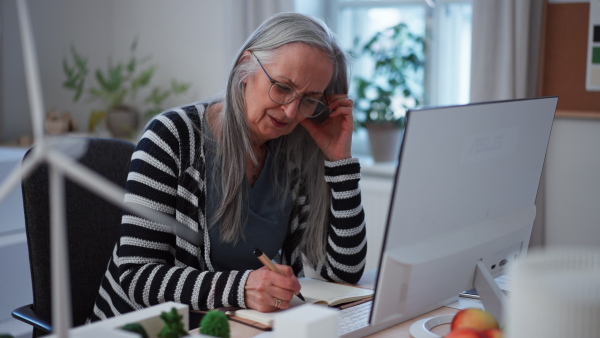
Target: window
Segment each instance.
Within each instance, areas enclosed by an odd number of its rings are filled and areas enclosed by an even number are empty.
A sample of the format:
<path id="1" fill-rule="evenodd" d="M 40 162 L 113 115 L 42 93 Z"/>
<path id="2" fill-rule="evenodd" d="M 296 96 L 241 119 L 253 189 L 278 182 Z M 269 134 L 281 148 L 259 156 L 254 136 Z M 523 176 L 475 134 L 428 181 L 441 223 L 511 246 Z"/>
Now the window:
<path id="1" fill-rule="evenodd" d="M 433 13 L 433 22 L 430 35 L 437 36 L 437 39 L 430 37 L 432 47 L 428 56 L 430 60 L 431 76 L 426 83 L 427 90 L 431 92 L 431 105 L 465 104 L 469 102 L 471 51 L 471 19 L 472 9 L 470 1 L 438 1 L 437 9 Z"/>
<path id="2" fill-rule="evenodd" d="M 402 22 L 406 24 L 412 32 L 425 37 L 425 77 L 421 90 L 424 106 L 434 106 L 469 103 L 471 36 L 471 0 L 329 0 L 322 2 L 318 0 L 296 0 L 296 10 L 323 18 L 337 34 L 343 47 L 351 51 L 356 37 L 364 41 L 377 32 Z M 371 68 L 361 60 L 353 63 L 352 75 L 363 75 Z M 364 146 L 364 136 L 359 132 L 356 136 L 355 148 L 359 156 L 369 152 Z"/>
<path id="3" fill-rule="evenodd" d="M 328 21 L 339 37 L 344 48 L 350 49 L 356 36 L 363 41 L 376 32 L 401 22 L 407 24 L 413 33 L 426 36 L 426 77 L 423 90 L 425 105 L 443 105 L 468 103 L 469 98 L 471 27 L 471 0 L 329 0 Z M 357 63 L 352 71 L 358 73 L 363 71 Z"/>

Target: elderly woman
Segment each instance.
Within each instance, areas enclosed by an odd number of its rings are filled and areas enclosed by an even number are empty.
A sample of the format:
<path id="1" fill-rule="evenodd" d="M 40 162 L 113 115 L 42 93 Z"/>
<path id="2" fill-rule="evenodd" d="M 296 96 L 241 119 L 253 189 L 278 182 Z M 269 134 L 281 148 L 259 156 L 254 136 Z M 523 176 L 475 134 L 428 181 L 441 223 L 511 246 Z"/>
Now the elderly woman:
<path id="1" fill-rule="evenodd" d="M 177 108 L 163 113 L 150 121 L 132 157 L 124 201 L 138 204 L 174 216 L 183 229 L 173 230 L 166 226 L 126 212 L 122 219 L 121 234 L 101 286 L 90 320 L 99 320 L 163 302 L 172 301 L 188 304 L 190 309 L 201 310 L 232 306 L 255 309 L 266 312 L 289 307 L 291 298 L 301 290 L 296 276 L 302 276 L 305 263 L 329 281 L 356 283 L 363 273 L 366 253 L 366 233 L 359 185 L 360 169 L 358 160 L 351 157 L 351 140 L 353 128 L 352 101 L 347 95 L 348 85 L 346 57 L 330 31 L 321 22 L 300 14 L 287 13 L 272 16 L 255 31 L 235 57 L 224 94 L 211 100 Z M 266 269 L 253 253 L 255 246 L 274 259 L 284 276 Z"/>

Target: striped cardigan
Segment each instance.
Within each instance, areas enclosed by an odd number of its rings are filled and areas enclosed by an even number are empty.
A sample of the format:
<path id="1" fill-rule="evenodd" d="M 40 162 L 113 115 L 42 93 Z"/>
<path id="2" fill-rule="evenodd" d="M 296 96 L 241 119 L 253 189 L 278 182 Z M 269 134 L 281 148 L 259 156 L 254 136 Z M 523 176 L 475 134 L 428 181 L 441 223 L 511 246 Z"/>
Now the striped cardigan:
<path id="1" fill-rule="evenodd" d="M 152 120 L 140 140 L 132 157 L 126 188 L 125 202 L 138 204 L 173 216 L 198 238 L 199 243 L 195 244 L 172 232 L 167 225 L 159 224 L 126 212 L 122 218 L 120 241 L 116 245 L 103 280 L 89 321 L 99 320 L 168 301 L 188 304 L 193 310 L 205 310 L 229 306 L 246 307 L 244 289 L 250 271 L 213 271 L 206 217 L 206 164 L 204 143 L 200 133 L 203 129 L 205 105 L 189 105 L 161 114 Z M 332 190 L 326 261 L 315 268 L 320 275 L 330 281 L 356 283 L 363 274 L 366 254 L 366 233 L 359 185 L 360 167 L 356 158 L 325 163 L 325 177 Z M 303 276 L 303 264 L 298 245 L 306 226 L 306 214 L 310 208 L 301 184 L 297 184 L 292 191 L 292 209 L 288 231 L 280 254 L 277 258 L 279 263 L 291 266 L 296 275 Z"/>

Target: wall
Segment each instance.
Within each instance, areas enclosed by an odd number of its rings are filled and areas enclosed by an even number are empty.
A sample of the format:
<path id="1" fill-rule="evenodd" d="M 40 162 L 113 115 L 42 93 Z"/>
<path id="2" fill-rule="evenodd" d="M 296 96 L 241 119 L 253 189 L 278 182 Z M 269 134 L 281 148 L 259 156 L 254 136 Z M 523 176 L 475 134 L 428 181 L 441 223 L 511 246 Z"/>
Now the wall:
<path id="1" fill-rule="evenodd" d="M 122 52 L 127 52 L 134 35 L 140 35 L 139 55 L 152 55 L 152 61 L 161 66 L 156 76 L 160 83 L 169 83 L 174 78 L 193 83 L 192 90 L 184 98 L 171 103 L 178 104 L 200 100 L 216 94 L 225 84 L 225 74 L 232 55 L 226 50 L 228 46 L 226 37 L 226 9 L 222 2 L 187 0 L 170 1 L 156 0 L 133 0 L 123 1 L 115 0 L 113 14 L 115 22 L 112 33 L 115 38 L 115 48 Z"/>
<path id="2" fill-rule="evenodd" d="M 168 85 L 172 78 L 193 83 L 192 88 L 185 97 L 167 102 L 166 107 L 199 100 L 216 94 L 224 84 L 226 70 L 232 56 L 231 39 L 224 39 L 231 25 L 228 21 L 228 8 L 232 7 L 233 0 L 219 1 L 176 0 L 167 2 L 158 0 L 102 0 L 32 0 L 28 2 L 36 44 L 45 108 L 71 112 L 75 116 L 81 131 L 87 128 L 89 112 L 98 106 L 83 100 L 76 104 L 72 103 L 72 93 L 62 88 L 63 75 L 62 60 L 68 54 L 71 43 L 77 47 L 78 52 L 89 57 L 89 70 L 106 66 L 109 55 L 117 61 L 128 56 L 130 44 L 135 36 L 139 34 L 138 56 L 152 55 L 152 62 L 161 65 L 156 74 L 157 83 Z M 31 130 L 23 72 L 22 57 L 15 0 L 1 0 L 0 5 L 2 35 L 1 62 L 2 83 L 0 97 L 0 142 L 12 141 L 24 134 L 31 134 Z M 238 46 L 241 41 L 234 41 Z"/>
<path id="3" fill-rule="evenodd" d="M 30 130 L 31 121 L 28 113 L 22 112 L 29 106 L 23 106 L 27 99 L 23 79 L 24 71 L 20 53 L 21 46 L 16 11 L 16 1 L 0 1 L 0 21 L 2 33 L 0 43 L 0 105 L 0 136 L 3 141 L 7 137 L 14 138 L 17 134 L 13 133 L 14 130 L 25 131 Z"/>
<path id="4" fill-rule="evenodd" d="M 385 229 L 387 224 L 387 220 L 393 187 L 393 182 L 396 166 L 390 163 L 381 163 L 373 165 L 367 161 L 361 161 L 361 183 L 362 201 L 365 214 L 365 221 L 367 225 L 367 234 L 368 246 L 365 271 L 378 268 Z"/>
<path id="5" fill-rule="evenodd" d="M 540 95 L 559 95 L 557 115 L 554 123 L 545 166 L 546 190 L 545 245 L 591 245 L 600 246 L 600 180 L 598 176 L 600 172 L 600 106 L 600 92 L 586 92 L 585 87 L 585 77 L 589 13 L 589 3 L 585 2 L 576 3 L 551 3 L 547 6 L 543 58 L 541 66 Z"/>
<path id="6" fill-rule="evenodd" d="M 600 246 L 600 180 L 598 176 L 600 172 L 600 120 L 594 120 L 563 118 L 557 118 L 554 123 L 546 163 L 546 245 L 587 245 Z"/>

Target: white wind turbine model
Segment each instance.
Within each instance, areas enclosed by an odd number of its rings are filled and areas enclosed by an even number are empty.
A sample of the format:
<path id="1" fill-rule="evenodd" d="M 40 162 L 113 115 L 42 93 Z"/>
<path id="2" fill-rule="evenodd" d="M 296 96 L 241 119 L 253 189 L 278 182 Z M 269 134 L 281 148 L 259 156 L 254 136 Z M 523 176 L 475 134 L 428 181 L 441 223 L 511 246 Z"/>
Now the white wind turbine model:
<path id="1" fill-rule="evenodd" d="M 49 186 L 50 196 L 50 229 L 52 300 L 52 322 L 53 332 L 58 337 L 68 337 L 68 332 L 72 325 L 71 321 L 72 315 L 69 279 L 68 246 L 65 219 L 64 187 L 65 176 L 110 202 L 153 221 L 169 225 L 173 232 L 182 225 L 169 216 L 142 206 L 123 202 L 124 189 L 77 162 L 72 156 L 66 155 L 65 149 L 72 154 L 76 153 L 83 154 L 87 145 L 74 144 L 66 139 L 48 138 L 43 133 L 43 104 L 37 58 L 26 0 L 17 0 L 17 9 L 21 35 L 26 82 L 35 142 L 33 152 L 21 164 L 16 166 L 0 186 L 0 203 L 4 200 L 14 187 L 21 182 L 21 178 L 29 175 L 42 161 L 48 164 L 50 180 Z"/>

